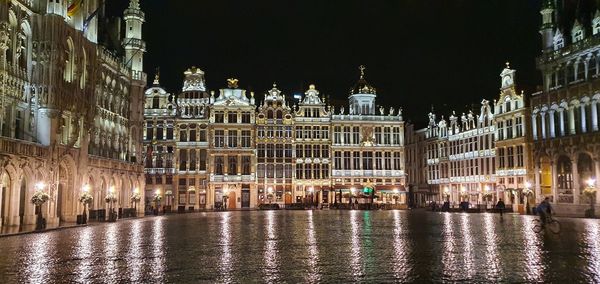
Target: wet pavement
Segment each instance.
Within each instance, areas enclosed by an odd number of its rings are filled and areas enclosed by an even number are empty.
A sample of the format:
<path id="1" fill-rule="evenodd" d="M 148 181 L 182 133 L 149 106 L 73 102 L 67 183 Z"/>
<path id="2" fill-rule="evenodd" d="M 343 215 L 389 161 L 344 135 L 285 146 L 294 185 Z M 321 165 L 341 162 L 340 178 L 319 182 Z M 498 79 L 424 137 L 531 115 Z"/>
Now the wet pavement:
<path id="1" fill-rule="evenodd" d="M 98 282 L 117 283 L 236 283 L 261 282 L 280 283 L 413 282 L 432 282 L 459 281 L 487 283 L 492 282 L 600 282 L 600 220 L 561 218 L 562 230 L 559 235 L 548 233 L 537 234 L 532 231 L 534 216 L 505 215 L 503 219 L 494 214 L 436 213 L 417 211 L 281 211 L 217 212 L 151 217 L 42 233 L 0 238 L 0 278 L 3 283 L 94 283 Z"/>

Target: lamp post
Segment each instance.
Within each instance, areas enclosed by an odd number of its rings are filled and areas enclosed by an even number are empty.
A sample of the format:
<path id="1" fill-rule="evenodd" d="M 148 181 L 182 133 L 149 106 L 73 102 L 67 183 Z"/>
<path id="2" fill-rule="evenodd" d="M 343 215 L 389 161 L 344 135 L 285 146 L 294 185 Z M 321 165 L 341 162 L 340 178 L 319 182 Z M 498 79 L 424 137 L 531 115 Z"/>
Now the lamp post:
<path id="1" fill-rule="evenodd" d="M 141 197 L 139 193 L 139 188 L 135 187 L 133 191 L 133 195 L 131 197 L 131 202 L 133 203 L 134 207 L 134 216 L 137 217 L 137 204 L 141 199 Z"/>
<path id="2" fill-rule="evenodd" d="M 112 186 L 109 188 L 109 192 L 105 198 L 105 202 L 109 204 L 109 222 L 116 221 L 116 214 L 112 211 L 114 211 L 113 206 L 114 202 L 117 200 L 114 193 L 115 191 L 114 186 Z"/>
<path id="3" fill-rule="evenodd" d="M 160 195 L 161 191 L 160 189 L 157 189 L 155 192 L 154 200 L 156 208 L 154 213 L 156 214 L 154 215 L 159 215 L 160 203 L 162 196 Z"/>
<path id="4" fill-rule="evenodd" d="M 36 219 L 36 230 L 40 230 L 45 228 L 46 226 L 44 218 L 43 218 L 41 206 L 46 202 L 49 200 L 50 196 L 43 189 L 47 186 L 42 182 L 38 182 L 35 186 L 36 191 L 33 196 L 32 195 L 31 201 L 36 207 L 37 218 Z"/>
<path id="5" fill-rule="evenodd" d="M 80 195 L 79 201 L 84 205 L 82 216 L 81 224 L 87 224 L 87 205 L 91 203 L 93 201 L 93 197 L 92 196 L 89 192 L 91 187 L 87 184 L 82 187 L 81 197 Z"/>
<path id="6" fill-rule="evenodd" d="M 533 185 L 528 181 L 526 181 L 524 185 L 526 185 L 525 186 L 522 192 L 523 192 L 524 198 L 525 198 L 526 214 L 530 214 L 531 212 L 530 213 L 529 197 L 532 193 L 531 186 Z"/>
<path id="7" fill-rule="evenodd" d="M 595 213 L 594 202 L 597 189 L 596 190 L 595 183 L 596 181 L 593 177 L 586 180 L 586 185 L 587 185 L 583 192 L 589 198 L 590 202 L 590 209 L 586 211 L 586 217 L 595 218 Z"/>
<path id="8" fill-rule="evenodd" d="M 229 197 L 228 196 L 228 188 L 224 188 L 223 190 L 223 194 L 222 201 L 223 199 L 223 204 L 222 208 L 225 210 L 227 210 L 227 201 Z"/>

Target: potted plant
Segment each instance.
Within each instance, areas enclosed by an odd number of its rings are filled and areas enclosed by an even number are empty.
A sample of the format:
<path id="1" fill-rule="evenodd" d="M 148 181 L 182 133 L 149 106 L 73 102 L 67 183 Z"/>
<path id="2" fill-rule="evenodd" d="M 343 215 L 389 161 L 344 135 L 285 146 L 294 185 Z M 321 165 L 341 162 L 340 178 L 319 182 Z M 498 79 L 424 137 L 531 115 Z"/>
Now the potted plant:
<path id="1" fill-rule="evenodd" d="M 82 224 L 86 224 L 87 222 L 87 205 L 91 204 L 93 200 L 93 199 L 92 195 L 87 192 L 83 192 L 80 196 L 79 198 L 79 202 L 83 204 L 84 207 L 82 217 Z"/>
<path id="2" fill-rule="evenodd" d="M 45 229 L 46 225 L 45 223 L 45 219 L 43 218 L 42 213 L 41 206 L 46 202 L 49 200 L 49 195 L 44 191 L 40 188 L 33 195 L 30 202 L 36 206 L 37 217 L 36 222 L 36 230 L 38 230 Z"/>

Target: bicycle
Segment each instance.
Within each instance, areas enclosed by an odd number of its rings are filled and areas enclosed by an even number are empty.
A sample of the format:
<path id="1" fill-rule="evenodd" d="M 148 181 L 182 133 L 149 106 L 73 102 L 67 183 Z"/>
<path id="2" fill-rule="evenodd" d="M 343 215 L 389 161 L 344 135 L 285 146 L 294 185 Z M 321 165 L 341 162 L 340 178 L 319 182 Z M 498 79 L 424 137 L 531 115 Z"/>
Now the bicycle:
<path id="1" fill-rule="evenodd" d="M 560 222 L 552 217 L 552 216 L 548 215 L 546 218 L 546 222 L 545 226 L 542 225 L 540 219 L 535 217 L 534 221 L 535 225 L 534 224 L 533 231 L 539 234 L 542 230 L 543 232 L 544 227 L 550 230 L 552 233 L 557 234 L 560 232 L 561 227 Z"/>

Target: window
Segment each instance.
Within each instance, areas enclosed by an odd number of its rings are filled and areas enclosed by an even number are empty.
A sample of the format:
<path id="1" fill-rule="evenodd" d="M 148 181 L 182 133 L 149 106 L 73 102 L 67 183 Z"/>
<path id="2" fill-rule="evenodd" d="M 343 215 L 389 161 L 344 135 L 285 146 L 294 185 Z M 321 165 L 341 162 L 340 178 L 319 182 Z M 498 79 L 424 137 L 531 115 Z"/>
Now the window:
<path id="1" fill-rule="evenodd" d="M 310 164 L 304 164 L 305 169 L 304 174 L 304 178 L 307 179 L 312 179 L 312 175 L 311 166 Z"/>
<path id="2" fill-rule="evenodd" d="M 360 142 L 360 128 L 358 126 L 354 126 L 356 127 L 353 127 L 352 134 L 353 137 L 352 144 L 359 144 Z"/>
<path id="3" fill-rule="evenodd" d="M 360 152 L 353 152 L 353 169 L 355 170 L 359 170 L 360 168 Z"/>
<path id="4" fill-rule="evenodd" d="M 157 95 L 155 95 L 152 100 L 152 108 L 154 109 L 158 109 L 160 108 L 159 104 L 160 100 L 160 97 Z"/>
<path id="5" fill-rule="evenodd" d="M 206 142 L 207 140 L 206 130 L 202 129 L 200 130 L 199 131 L 199 141 L 202 142 Z"/>
<path id="6" fill-rule="evenodd" d="M 267 164 L 266 168 L 267 170 L 267 176 L 268 178 L 272 178 L 274 177 L 274 173 L 275 169 L 274 164 Z"/>
<path id="7" fill-rule="evenodd" d="M 321 136 L 322 139 L 329 139 L 329 127 L 327 126 L 322 126 L 321 131 L 322 135 Z"/>
<path id="8" fill-rule="evenodd" d="M 343 135 L 344 138 L 343 143 L 346 144 L 351 144 L 351 128 L 349 127 L 344 127 Z"/>
<path id="9" fill-rule="evenodd" d="M 302 179 L 303 177 L 303 164 L 296 164 L 296 179 Z"/>
<path id="10" fill-rule="evenodd" d="M 392 170 L 391 163 L 392 159 L 391 158 L 391 153 L 389 152 L 385 152 L 384 155 L 384 162 L 385 170 Z"/>
<path id="11" fill-rule="evenodd" d="M 321 154 L 320 151 L 320 145 L 313 145 L 313 156 L 311 157 L 316 158 L 321 158 L 320 155 Z"/>
<path id="12" fill-rule="evenodd" d="M 265 176 L 265 165 L 263 164 L 258 164 L 257 167 L 257 174 L 258 178 L 264 178 Z"/>
<path id="13" fill-rule="evenodd" d="M 216 111 L 215 114 L 215 123 L 224 123 L 224 112 L 222 111 Z"/>
<path id="14" fill-rule="evenodd" d="M 499 168 L 505 168 L 505 149 L 503 148 L 499 148 L 497 152 L 498 159 L 499 163 Z"/>
<path id="15" fill-rule="evenodd" d="M 237 116 L 238 116 L 236 112 L 229 112 L 228 115 L 228 123 L 232 124 L 236 124 L 238 123 Z"/>
<path id="16" fill-rule="evenodd" d="M 371 152 L 363 152 L 363 170 L 373 170 L 373 153 Z"/>
<path id="17" fill-rule="evenodd" d="M 275 153 L 277 158 L 283 158 L 284 153 L 283 148 L 284 145 L 282 144 L 277 144 L 276 147 L 276 153 Z"/>
<path id="18" fill-rule="evenodd" d="M 248 112 L 243 112 L 242 115 L 242 123 L 246 123 L 246 124 L 251 122 L 251 114 Z"/>
<path id="19" fill-rule="evenodd" d="M 514 148 L 512 147 L 508 147 L 507 150 L 507 157 L 508 167 L 510 168 L 514 168 Z"/>
<path id="20" fill-rule="evenodd" d="M 311 154 L 312 150 L 312 146 L 310 145 L 305 145 L 305 158 L 309 158 L 313 156 Z"/>
<path id="21" fill-rule="evenodd" d="M 288 158 L 292 158 L 292 145 L 290 144 L 286 144 L 285 147 L 285 157 Z"/>
<path id="22" fill-rule="evenodd" d="M 238 134 L 237 130 L 229 130 L 228 133 L 228 147 L 230 148 L 234 148 L 238 146 Z"/>
<path id="23" fill-rule="evenodd" d="M 190 149 L 189 152 L 190 161 L 189 168 L 190 171 L 195 171 L 196 169 L 196 150 L 194 149 Z"/>
<path id="24" fill-rule="evenodd" d="M 523 121 L 522 117 L 518 117 L 515 119 L 515 123 L 516 137 L 522 137 L 523 135 Z M 557 123 L 556 125 L 558 125 Z"/>
<path id="25" fill-rule="evenodd" d="M 196 132 L 196 130 L 194 129 L 190 129 L 189 134 L 190 138 L 189 136 L 189 141 L 195 142 L 197 137 Z"/>
<path id="26" fill-rule="evenodd" d="M 276 170 L 275 174 L 276 178 L 283 178 L 283 164 L 277 164 L 275 168 L 276 168 Z"/>
<path id="27" fill-rule="evenodd" d="M 386 145 L 390 145 L 391 143 L 391 136 L 390 129 L 389 127 L 385 127 L 384 130 L 384 144 Z"/>
<path id="28" fill-rule="evenodd" d="M 382 128 L 380 127 L 375 127 L 375 144 L 382 144 Z"/>
<path id="29" fill-rule="evenodd" d="M 297 126 L 296 129 L 296 138 L 301 139 L 303 138 L 303 127 L 301 126 Z"/>
<path id="30" fill-rule="evenodd" d="M 321 178 L 324 179 L 328 179 L 329 177 L 329 166 L 327 164 L 323 164 L 321 170 Z"/>
<path id="31" fill-rule="evenodd" d="M 285 164 L 285 173 L 284 171 L 285 178 L 291 178 L 292 176 L 292 165 L 290 164 Z"/>
<path id="32" fill-rule="evenodd" d="M 228 159 L 228 175 L 237 175 L 237 157 L 235 156 L 230 156 Z"/>
<path id="33" fill-rule="evenodd" d="M 265 145 L 263 144 L 259 144 L 257 148 L 257 157 L 261 158 L 266 157 L 265 154 Z"/>
<path id="34" fill-rule="evenodd" d="M 249 156 L 242 156 L 242 175 L 250 175 L 251 173 L 251 157 Z"/>
<path id="35" fill-rule="evenodd" d="M 163 136 L 164 132 L 163 123 L 162 121 L 159 121 L 157 124 L 156 139 L 159 140 L 163 140 Z"/>
<path id="36" fill-rule="evenodd" d="M 506 139 L 510 139 L 513 138 L 513 130 L 512 125 L 513 127 L 513 123 L 512 119 L 510 119 L 506 121 Z"/>
<path id="37" fill-rule="evenodd" d="M 296 158 L 302 158 L 303 156 L 303 145 L 296 145 Z"/>
<path id="38" fill-rule="evenodd" d="M 376 152 L 375 159 L 375 169 L 377 170 L 381 170 L 383 169 L 383 165 L 382 152 Z"/>
<path id="39" fill-rule="evenodd" d="M 319 164 L 314 164 L 313 167 L 313 177 L 311 178 L 316 179 L 320 179 L 320 173 L 321 165 Z"/>
<path id="40" fill-rule="evenodd" d="M 402 143 L 401 142 L 400 127 L 393 127 L 393 129 L 392 136 L 393 134 L 392 140 L 392 144 L 398 145 Z"/>
<path id="41" fill-rule="evenodd" d="M 258 127 L 257 130 L 257 136 L 260 138 L 264 138 L 265 136 L 265 132 L 264 127 L 260 126 L 262 127 Z"/>
<path id="42" fill-rule="evenodd" d="M 174 134 L 172 125 L 167 127 L 166 139 L 169 140 L 173 139 L 173 134 Z"/>
<path id="43" fill-rule="evenodd" d="M 201 170 L 205 171 L 206 169 L 207 159 L 206 161 L 207 156 L 207 152 L 205 149 L 201 149 L 199 153 L 199 170 Z"/>
<path id="44" fill-rule="evenodd" d="M 247 148 L 251 147 L 251 131 L 247 130 L 242 130 L 241 134 L 242 134 L 241 140 L 242 138 L 241 145 L 242 147 Z"/>
<path id="45" fill-rule="evenodd" d="M 318 126 L 314 126 L 316 127 L 313 127 L 312 136 L 313 139 L 320 139 L 320 133 L 321 135 L 320 128 Z"/>
<path id="46" fill-rule="evenodd" d="M 558 160 L 557 168 L 558 174 L 558 189 L 568 190 L 563 193 L 570 193 L 573 186 L 572 164 L 570 160 L 567 156 L 561 156 Z"/>
<path id="47" fill-rule="evenodd" d="M 341 170 L 342 168 L 342 164 L 341 166 L 342 161 L 341 152 L 337 151 L 335 152 L 334 153 L 334 169 L 337 170 Z"/>
<path id="48" fill-rule="evenodd" d="M 224 141 L 225 139 L 224 134 L 224 130 L 215 130 L 214 135 L 214 141 L 215 147 L 220 147 L 218 148 L 224 147 L 225 143 Z"/>
<path id="49" fill-rule="evenodd" d="M 325 158 L 329 158 L 330 156 L 329 150 L 329 146 L 327 145 L 322 145 L 322 156 L 320 157 Z"/>
<path id="50" fill-rule="evenodd" d="M 504 123 L 500 121 L 497 125 L 497 134 L 498 140 L 503 140 L 504 138 L 504 132 L 503 134 L 504 128 Z"/>
<path id="51" fill-rule="evenodd" d="M 339 126 L 335 126 L 334 129 L 334 144 L 339 144 L 343 143 L 341 141 L 342 134 L 341 131 L 341 127 Z"/>
<path id="52" fill-rule="evenodd" d="M 304 138 L 306 139 L 310 139 L 311 137 L 311 126 L 307 126 L 305 127 L 304 128 Z"/>
<path id="53" fill-rule="evenodd" d="M 218 175 L 223 175 L 224 171 L 223 169 L 224 165 L 224 160 L 223 156 L 215 156 L 215 174 Z"/>
<path id="54" fill-rule="evenodd" d="M 148 122 L 147 124 L 146 133 L 146 140 L 152 140 L 153 138 L 153 126 L 152 122 Z M 6 129 L 8 129 L 7 126 Z"/>
<path id="55" fill-rule="evenodd" d="M 394 170 L 401 170 L 401 164 L 400 153 L 398 152 L 394 152 Z"/>
<path id="56" fill-rule="evenodd" d="M 524 147 L 520 145 L 518 146 L 517 147 L 517 167 L 524 167 Z"/>
<path id="57" fill-rule="evenodd" d="M 268 144 L 266 145 L 267 151 L 267 157 L 269 158 L 273 158 L 274 156 L 274 145 L 272 144 Z"/>
<path id="58" fill-rule="evenodd" d="M 179 168 L 180 171 L 185 171 L 187 168 L 187 150 L 182 150 L 184 149 L 180 150 L 179 165 L 180 165 Z"/>
<path id="59" fill-rule="evenodd" d="M 343 169 L 348 170 L 352 169 L 351 168 L 351 152 L 347 151 L 342 154 L 344 154 L 343 165 Z"/>

